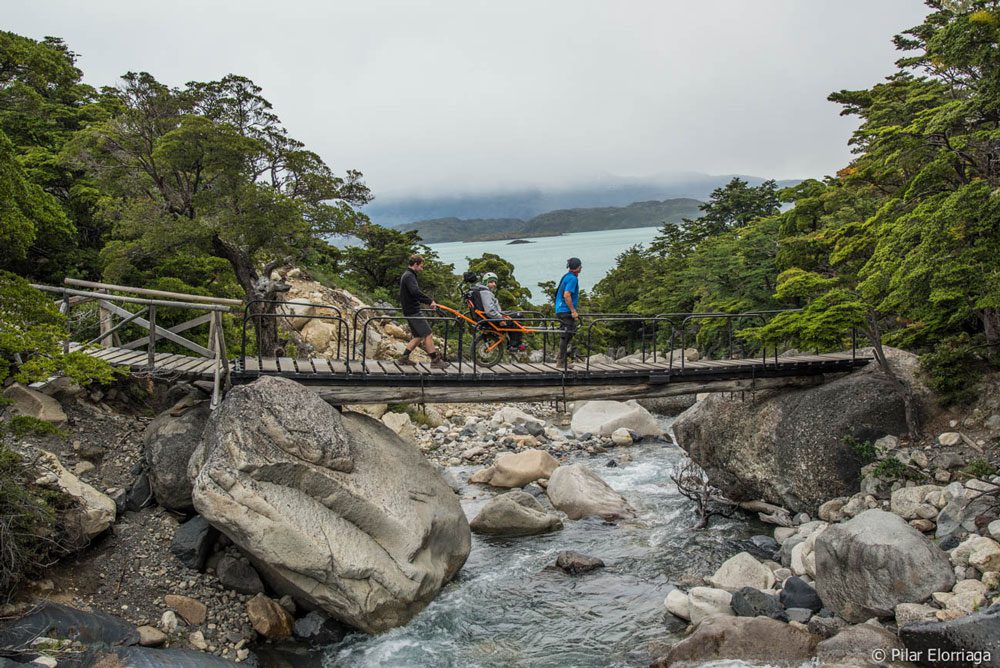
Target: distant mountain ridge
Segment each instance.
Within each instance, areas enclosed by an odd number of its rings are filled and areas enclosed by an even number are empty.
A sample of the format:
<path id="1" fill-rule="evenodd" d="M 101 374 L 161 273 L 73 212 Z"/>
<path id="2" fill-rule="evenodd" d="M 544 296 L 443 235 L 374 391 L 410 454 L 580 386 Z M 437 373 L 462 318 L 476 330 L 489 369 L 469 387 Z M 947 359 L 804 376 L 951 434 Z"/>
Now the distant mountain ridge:
<path id="1" fill-rule="evenodd" d="M 675 198 L 662 201 L 650 201 L 634 202 L 624 207 L 605 207 L 562 209 L 540 214 L 527 220 L 516 218 L 490 218 L 464 219 L 456 217 L 440 218 L 409 223 L 399 227 L 402 231 L 417 230 L 425 243 L 439 243 L 457 241 L 484 241 L 553 236 L 566 233 L 659 226 L 665 223 L 678 223 L 685 218 L 694 218 L 700 215 L 699 206 L 703 203 L 694 198 Z"/>
<path id="2" fill-rule="evenodd" d="M 527 220 L 544 213 L 558 210 L 580 208 L 623 207 L 633 203 L 681 198 L 707 200 L 714 189 L 721 187 L 737 176 L 755 187 L 766 179 L 749 175 L 716 175 L 688 172 L 664 174 L 640 179 L 609 175 L 592 184 L 561 188 L 541 187 L 461 194 L 393 196 L 377 192 L 375 200 L 362 209 L 373 221 L 383 226 L 395 227 L 418 221 L 452 218 L 472 220 L 495 219 L 514 219 Z M 798 180 L 778 180 L 779 187 L 794 185 Z"/>

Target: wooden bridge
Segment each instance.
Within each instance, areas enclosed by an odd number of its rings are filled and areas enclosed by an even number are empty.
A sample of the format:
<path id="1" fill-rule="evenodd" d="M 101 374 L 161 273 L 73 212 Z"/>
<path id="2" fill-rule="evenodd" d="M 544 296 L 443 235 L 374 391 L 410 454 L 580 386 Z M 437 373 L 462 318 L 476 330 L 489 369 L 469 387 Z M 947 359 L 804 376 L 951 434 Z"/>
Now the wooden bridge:
<path id="1" fill-rule="evenodd" d="M 369 327 L 380 321 L 399 318 L 383 309 L 345 314 L 335 306 L 292 301 L 288 304 L 314 309 L 314 315 L 295 313 L 294 317 L 314 317 L 332 321 L 347 341 L 334 360 L 326 357 L 262 357 L 247 353 L 246 333 L 254 318 L 240 301 L 66 279 L 67 287 L 35 286 L 60 295 L 64 313 L 83 303 L 97 304 L 98 335 L 86 343 L 67 341 L 66 350 L 81 351 L 136 373 L 212 382 L 216 405 L 227 387 L 269 375 L 286 377 L 315 388 L 330 404 L 413 402 L 468 402 L 646 398 L 706 392 L 751 391 L 770 388 L 821 383 L 826 375 L 852 371 L 869 363 L 872 358 L 858 353 L 852 335 L 850 352 L 779 355 L 760 351 L 753 357 L 735 358 L 738 346 L 733 345 L 733 323 L 748 318 L 763 320 L 765 313 L 725 314 L 671 314 L 660 316 L 593 314 L 590 327 L 599 322 L 636 325 L 643 333 L 642 353 L 620 360 L 590 358 L 565 368 L 549 363 L 512 361 L 487 367 L 477 362 L 473 345 L 463 347 L 463 341 L 476 333 L 448 332 L 455 320 L 438 316 L 428 317 L 436 327 L 445 326 L 444 346 L 455 360 L 442 370 L 423 363 L 405 367 L 390 360 L 371 359 L 366 356 Z M 683 352 L 688 332 L 677 327 L 704 320 L 722 321 L 728 325 L 727 359 L 687 360 Z M 225 315 L 242 317 L 243 341 L 240 356 L 228 356 L 223 324 Z M 202 315 L 168 327 L 157 323 L 157 309 L 204 311 Z M 208 344 L 203 346 L 180 334 L 206 323 L 209 327 Z M 120 333 L 142 329 L 147 335 L 123 344 Z M 165 341 L 187 352 L 157 352 L 156 345 Z M 543 349 L 555 330 L 543 328 Z M 671 350 L 679 340 L 682 351 L 659 352 L 664 343 Z M 125 310 L 125 304 L 141 307 L 136 311 Z M 293 317 L 279 310 L 275 317 Z"/>

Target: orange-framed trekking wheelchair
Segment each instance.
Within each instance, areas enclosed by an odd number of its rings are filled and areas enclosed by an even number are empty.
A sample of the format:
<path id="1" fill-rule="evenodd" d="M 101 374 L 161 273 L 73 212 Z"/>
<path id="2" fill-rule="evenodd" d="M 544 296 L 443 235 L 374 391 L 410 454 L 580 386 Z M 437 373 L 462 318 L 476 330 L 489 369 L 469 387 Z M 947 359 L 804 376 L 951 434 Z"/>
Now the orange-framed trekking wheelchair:
<path id="1" fill-rule="evenodd" d="M 526 326 L 517 319 L 522 315 L 516 312 L 504 313 L 505 319 L 490 319 L 484 311 L 482 302 L 471 283 L 476 282 L 467 275 L 466 280 L 460 286 L 461 296 L 469 313 L 465 313 L 439 303 L 438 308 L 469 324 L 474 334 L 473 351 L 477 363 L 487 367 L 495 365 L 501 361 L 506 351 L 512 359 L 520 361 L 521 357 L 526 356 L 527 347 L 523 340 L 525 334 L 546 332 L 551 330 Z"/>

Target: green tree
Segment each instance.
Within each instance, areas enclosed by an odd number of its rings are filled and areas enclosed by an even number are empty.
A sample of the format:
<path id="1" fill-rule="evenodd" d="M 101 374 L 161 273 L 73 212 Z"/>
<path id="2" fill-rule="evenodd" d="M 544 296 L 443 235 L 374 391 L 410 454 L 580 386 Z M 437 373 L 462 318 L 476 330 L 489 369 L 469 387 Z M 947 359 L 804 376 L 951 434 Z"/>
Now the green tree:
<path id="1" fill-rule="evenodd" d="M 37 41 L 0 30 L 0 132 L 6 134 L 28 181 L 53 197 L 63 214 L 58 226 L 48 225 L 51 215 L 37 219 L 38 232 L 27 249 L 16 261 L 9 254 L 1 265 L 10 270 L 42 280 L 55 281 L 68 274 L 93 276 L 97 269 L 97 254 L 105 239 L 107 226 L 93 217 L 97 192 L 78 170 L 72 169 L 62 161 L 60 153 L 73 134 L 94 120 L 106 116 L 107 110 L 99 104 L 94 90 L 81 82 L 82 73 L 75 66 L 75 56 L 60 39 L 52 38 Z"/>
<path id="2" fill-rule="evenodd" d="M 254 314 L 265 316 L 275 313 L 272 303 L 288 286 L 270 277 L 274 268 L 286 261 L 307 255 L 326 235 L 352 232 L 367 219 L 354 208 L 371 200 L 359 172 L 349 170 L 344 177 L 335 176 L 320 157 L 289 136 L 257 86 L 247 78 L 230 75 L 217 82 L 191 84 L 182 89 L 165 86 L 146 73 L 128 73 L 119 89 L 105 91 L 121 111 L 112 118 L 89 127 L 77 136 L 71 150 L 77 165 L 85 167 L 107 195 L 101 199 L 101 215 L 114 223 L 114 242 L 103 250 L 105 265 L 123 273 L 133 268 L 159 266 L 160 260 L 180 254 L 205 255 L 227 261 Z M 258 348 L 267 355 L 278 344 L 276 319 L 264 316 L 258 335 Z"/>
<path id="3" fill-rule="evenodd" d="M 496 294 L 502 309 L 507 310 L 527 310 L 531 309 L 530 297 L 531 293 L 528 288 L 521 286 L 514 275 L 514 265 L 498 255 L 491 253 L 485 253 L 478 258 L 468 260 L 468 270 L 481 276 L 488 271 L 497 274 L 498 282 Z"/>
<path id="4" fill-rule="evenodd" d="M 63 353 L 63 342 L 67 335 L 66 317 L 61 313 L 53 300 L 29 285 L 24 278 L 0 270 L 0 385 L 9 378 L 22 383 L 29 383 L 46 379 L 57 374 L 85 383 L 93 381 L 107 383 L 113 379 L 112 368 L 105 362 L 81 352 Z"/>

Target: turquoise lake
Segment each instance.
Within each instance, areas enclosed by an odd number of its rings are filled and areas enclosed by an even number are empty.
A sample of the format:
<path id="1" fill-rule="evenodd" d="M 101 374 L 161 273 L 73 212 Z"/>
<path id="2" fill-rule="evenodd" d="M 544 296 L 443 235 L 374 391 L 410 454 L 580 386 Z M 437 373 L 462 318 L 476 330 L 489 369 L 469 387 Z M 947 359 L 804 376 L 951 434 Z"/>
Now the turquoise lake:
<path id="1" fill-rule="evenodd" d="M 456 242 L 429 244 L 442 261 L 454 264 L 456 273 L 460 274 L 468 268 L 467 258 L 476 258 L 487 252 L 497 254 L 513 264 L 518 282 L 532 291 L 534 300 L 538 300 L 540 296 L 537 284 L 543 281 L 556 281 L 563 275 L 567 258 L 575 256 L 582 260 L 583 269 L 580 275 L 581 288 L 588 291 L 615 266 L 617 256 L 635 244 L 649 244 L 659 231 L 659 227 L 647 227 L 566 234 L 558 237 L 529 238 L 532 243 L 510 245 L 510 240 L 478 242 Z"/>

